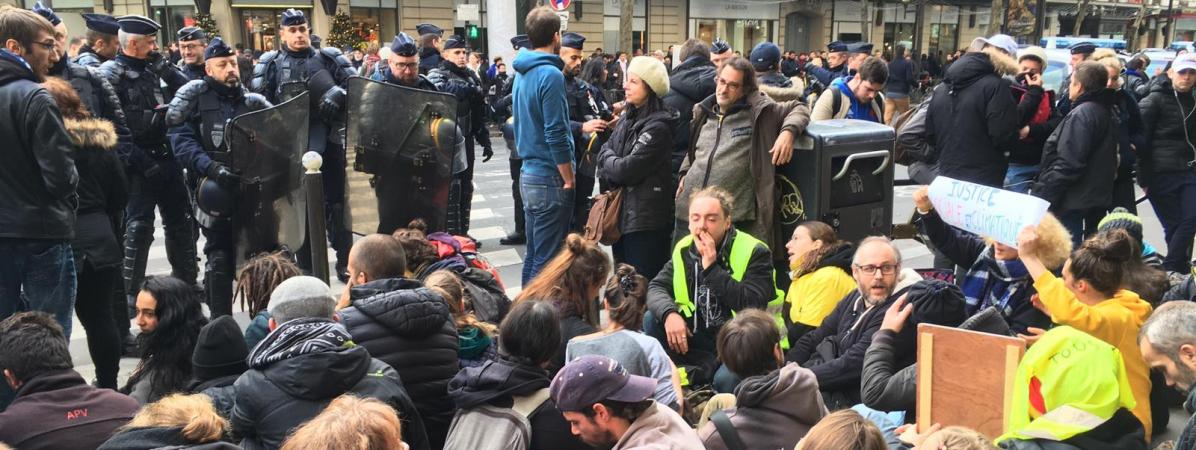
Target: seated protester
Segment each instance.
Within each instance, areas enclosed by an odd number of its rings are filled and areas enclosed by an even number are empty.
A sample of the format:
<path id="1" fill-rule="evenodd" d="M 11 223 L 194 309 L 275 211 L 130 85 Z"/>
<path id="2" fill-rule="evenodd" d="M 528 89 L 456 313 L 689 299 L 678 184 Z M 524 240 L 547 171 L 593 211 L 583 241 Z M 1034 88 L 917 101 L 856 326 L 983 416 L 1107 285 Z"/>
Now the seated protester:
<path id="1" fill-rule="evenodd" d="M 1127 364 L 1122 359 L 1129 356 L 1108 343 L 1069 326 L 1056 327 L 1040 336 L 1026 352 L 1018 366 L 1014 381 L 1005 434 L 995 440 L 1002 449 L 1011 450 L 1051 449 L 1098 450 L 1108 449 L 1129 450 L 1144 450 L 1148 448 L 1143 425 L 1130 410 L 1140 398 L 1131 390 Z M 1135 348 L 1133 353 L 1141 359 Z"/>
<path id="2" fill-rule="evenodd" d="M 1087 240 L 1073 252 L 1062 271 L 1063 278 L 1059 278 L 1047 270 L 1036 256 L 1044 243 L 1032 227 L 1027 227 L 1018 234 L 1019 254 L 1034 280 L 1038 295 L 1036 306 L 1046 312 L 1056 324 L 1069 326 L 1093 336 L 1116 347 L 1121 353 L 1134 402 L 1126 403 L 1146 430 L 1146 441 L 1150 440 L 1152 433 L 1152 419 L 1149 394 L 1151 386 L 1148 367 L 1138 350 L 1136 339 L 1140 328 L 1152 311 L 1152 307 L 1135 293 L 1125 289 L 1125 272 L 1134 267 L 1129 262 L 1137 262 L 1140 253 L 1131 237 L 1123 230 L 1113 230 L 1099 234 Z M 1034 334 L 1040 334 L 1042 330 L 1029 330 Z"/>
<path id="3" fill-rule="evenodd" d="M 177 449 L 233 450 L 241 447 L 223 441 L 230 428 L 228 421 L 220 415 L 207 396 L 196 394 L 189 395 L 179 394 L 172 394 L 156 402 L 146 405 L 127 425 L 123 426 L 109 439 L 98 448 L 102 450 L 151 450 L 168 448 Z"/>
<path id="4" fill-rule="evenodd" d="M 730 370 L 744 379 L 736 389 L 736 407 L 714 413 L 724 415 L 731 426 L 728 430 L 720 428 L 717 422 L 709 422 L 699 428 L 699 436 L 707 450 L 729 449 L 727 433 L 735 433 L 746 448 L 771 449 L 788 448 L 806 435 L 812 427 L 828 414 L 820 395 L 814 373 L 794 363 L 785 364 L 780 346 L 780 334 L 773 320 L 768 314 L 758 310 L 747 310 L 735 317 L 720 330 L 717 343 L 720 358 Z"/>
<path id="5" fill-rule="evenodd" d="M 936 424 L 923 433 L 913 437 L 913 448 L 918 449 L 981 450 L 998 450 L 988 437 L 975 430 L 959 426 L 941 427 Z M 896 428 L 896 433 L 904 437 L 907 427 L 916 427 L 915 423 Z M 902 448 L 909 446 L 904 444 Z"/>
<path id="6" fill-rule="evenodd" d="M 658 402 L 680 412 L 683 394 L 677 370 L 659 342 L 641 332 L 646 308 L 645 302 L 648 280 L 636 273 L 636 269 L 629 264 L 619 264 L 615 274 L 607 283 L 605 287 L 603 306 L 607 313 L 608 323 L 605 329 L 596 333 L 574 338 L 567 344 L 565 360 L 570 361 L 584 355 L 596 354 L 608 356 L 618 361 L 633 375 L 648 376 L 658 381 L 653 398 Z"/>
<path id="7" fill-rule="evenodd" d="M 1142 327 L 1138 339 L 1141 353 L 1153 372 L 1163 374 L 1164 381 L 1158 384 L 1172 388 L 1185 399 L 1182 406 L 1191 415 L 1196 409 L 1196 358 L 1192 358 L 1196 351 L 1196 305 L 1191 302 L 1170 302 L 1159 307 Z M 1196 448 L 1196 414 L 1188 419 L 1175 443 L 1175 449 L 1189 449 Z"/>
<path id="8" fill-rule="evenodd" d="M 854 119 L 882 123 L 884 116 L 884 97 L 883 92 L 888 76 L 888 68 L 882 59 L 875 57 L 868 57 L 860 63 L 858 71 L 853 75 L 835 79 L 827 90 L 820 95 L 814 105 L 811 115 L 811 121 L 837 119 Z"/>
<path id="9" fill-rule="evenodd" d="M 682 450 L 703 448 L 697 434 L 678 413 L 651 399 L 657 382 L 651 378 L 631 375 L 615 360 L 605 356 L 587 355 L 568 363 L 553 380 L 550 387 L 551 397 L 570 424 L 574 433 L 584 442 L 593 447 L 615 450 L 634 449 L 657 449 Z"/>
<path id="10" fill-rule="evenodd" d="M 843 410 L 828 415 L 816 424 L 798 443 L 794 450 L 887 450 L 887 446 L 884 436 L 876 425 L 853 410 Z"/>
<path id="11" fill-rule="evenodd" d="M 470 411 L 484 407 L 506 409 L 514 408 L 516 399 L 532 410 L 526 415 L 531 431 L 529 450 L 586 450 L 590 449 L 573 435 L 570 426 L 547 393 L 550 381 L 549 375 L 545 368 L 557 354 L 561 334 L 556 308 L 547 302 L 528 301 L 515 304 L 500 326 L 502 332 L 499 336 L 499 357 L 476 367 L 462 369 L 450 383 L 449 395 L 458 410 L 458 428 L 450 430 L 446 448 L 472 448 L 472 444 L 491 441 L 484 428 L 468 426 Z"/>
<path id="12" fill-rule="evenodd" d="M 547 301 L 555 306 L 560 317 L 559 325 L 561 333 L 557 354 L 547 368 L 550 374 L 555 374 L 566 362 L 565 355 L 568 342 L 575 337 L 596 333 L 599 320 L 596 300 L 611 271 L 611 259 L 595 242 L 586 240 L 576 233 L 568 234 L 561 250 L 520 293 L 514 302 L 533 301 Z"/>
<path id="13" fill-rule="evenodd" d="M 142 358 L 125 385 L 120 391 L 129 395 L 142 404 L 152 403 L 172 393 L 185 391 L 192 377 L 192 355 L 201 330 L 208 322 L 192 287 L 177 278 L 167 276 L 147 277 L 136 299 L 136 314 L 135 322 L 141 332 L 138 338 Z"/>
<path id="14" fill-rule="evenodd" d="M 768 245 L 732 225 L 733 200 L 728 192 L 718 187 L 709 187 L 692 194 L 688 208 L 688 234 L 675 245 L 671 259 L 651 282 L 648 289 L 648 314 L 645 318 L 645 332 L 671 351 L 670 356 L 680 365 L 698 366 L 710 372 L 700 374 L 687 370 L 691 383 L 700 384 L 710 381 L 713 374 L 715 392 L 731 393 L 738 380 L 725 369 L 714 370 L 717 366 L 716 337 L 720 329 L 735 313 L 750 308 L 763 309 L 768 308 L 776 314 L 779 326 L 784 323 L 779 314 L 783 304 L 783 293 L 775 287 L 774 271 Z M 784 348 L 789 343 L 782 339 Z"/>
<path id="15" fill-rule="evenodd" d="M 439 256 L 436 248 L 425 234 L 426 223 L 418 219 L 411 222 L 408 228 L 397 229 L 392 235 L 402 244 L 406 258 L 407 277 L 424 281 L 428 275 L 438 270 L 449 270 L 457 274 L 465 285 L 465 301 L 468 311 L 472 312 L 482 321 L 492 323 L 500 323 L 510 306 L 511 301 L 507 296 L 502 285 L 496 277 L 486 270 L 469 265 L 460 255 L 454 255 L 443 258 Z"/>
<path id="16" fill-rule="evenodd" d="M 401 440 L 402 424 L 395 410 L 379 400 L 346 394 L 336 398 L 318 415 L 294 431 L 283 444 L 281 450 L 372 450 L 377 449 L 408 450 L 409 446 Z"/>
<path id="17" fill-rule="evenodd" d="M 300 270 L 287 253 L 281 251 L 260 254 L 247 261 L 238 273 L 236 283 L 236 297 L 241 297 L 241 306 L 243 310 L 247 309 L 252 320 L 245 332 L 244 338 L 249 349 L 253 349 L 269 332 L 268 322 L 270 317 L 267 308 L 271 294 L 278 284 L 287 279 L 301 274 Z"/>
<path id="18" fill-rule="evenodd" d="M 369 350 L 370 355 L 398 371 L 404 386 L 423 419 L 431 448 L 441 448 L 454 411 L 447 398 L 447 385 L 459 369 L 457 332 L 447 304 L 443 298 L 414 279 L 405 278 L 406 262 L 402 246 L 391 235 L 373 234 L 356 241 L 349 252 L 348 265 L 349 281 L 346 287 L 339 314 L 341 321 L 357 345 Z"/>
<path id="19" fill-rule="evenodd" d="M 864 354 L 870 343 L 874 332 L 880 327 L 886 309 L 912 285 L 922 278 L 911 269 L 901 269 L 901 253 L 890 240 L 884 237 L 872 236 L 861 241 L 853 258 L 853 276 L 857 283 L 857 289 L 844 297 L 820 327 L 802 336 L 786 354 L 786 360 L 798 363 L 814 372 L 827 407 L 832 411 L 849 407 L 860 402 L 860 384 Z"/>
<path id="20" fill-rule="evenodd" d="M 478 366 L 497 357 L 496 339 L 498 330 L 495 325 L 478 320 L 476 316 L 467 310 L 464 297 L 465 288 L 463 282 L 453 271 L 439 270 L 430 274 L 425 280 L 425 285 L 443 297 L 448 307 L 458 333 L 458 360 L 460 368 Z"/>
<path id="21" fill-rule="evenodd" d="M 280 283 L 272 293 L 268 308 L 271 332 L 251 353 L 248 359 L 250 369 L 234 383 L 236 395 L 231 419 L 233 435 L 241 437 L 241 446 L 248 450 L 278 448 L 293 429 L 317 415 L 335 398 L 346 393 L 377 399 L 394 408 L 403 420 L 404 439 L 415 450 L 430 449 L 421 416 L 408 395 L 397 372 L 385 363 L 371 357 L 367 349 L 356 344 L 345 327 L 335 321 L 335 300 L 324 281 L 308 276 L 297 276 Z"/>
<path id="22" fill-rule="evenodd" d="M 791 305 L 785 317 L 790 341 L 795 341 L 808 332 L 817 328 L 843 297 L 856 288 L 855 280 L 851 277 L 851 259 L 856 247 L 852 243 L 839 240 L 833 228 L 820 221 L 805 221 L 797 226 L 786 246 L 789 257 L 790 275 L 792 282 L 786 295 L 786 303 Z"/>
<path id="23" fill-rule="evenodd" d="M 122 426 L 136 414 L 139 404 L 130 397 L 110 390 L 92 387 L 73 369 L 68 342 L 60 325 L 50 316 L 42 312 L 19 312 L 0 322 L 0 365 L 5 383 L 17 394 L 6 410 L 0 413 L 0 442 L 23 449 L 95 448 L 105 441 L 117 427 Z"/>
<path id="24" fill-rule="evenodd" d="M 1157 292 L 1168 288 L 1169 284 L 1164 271 L 1160 280 L 1157 273 L 1163 270 L 1163 256 L 1159 254 L 1156 249 L 1143 239 L 1143 224 L 1141 218 L 1123 208 L 1115 208 L 1098 223 L 1098 232 L 1103 232 L 1115 229 L 1123 229 L 1130 235 L 1141 248 L 1141 263 L 1146 266 L 1146 270 L 1129 272 L 1138 283 L 1134 283 L 1136 288 L 1150 288 L 1148 289 L 1129 289 L 1140 294 L 1142 298 L 1154 304 L 1158 304 L 1166 292 Z"/>
<path id="25" fill-rule="evenodd" d="M 937 212 L 929 198 L 928 188 L 924 187 L 913 194 L 917 210 L 914 220 L 922 234 L 929 238 L 934 247 L 945 255 L 953 264 L 968 268 L 959 283 L 965 297 L 968 316 L 991 306 L 997 307 L 1014 333 L 1025 333 L 1028 328 L 1049 328 L 1050 322 L 1048 317 L 1032 305 L 1031 298 L 1034 294 L 1033 281 L 1019 257 L 1017 249 L 948 225 Z M 1049 270 L 1059 270 L 1071 249 L 1070 235 L 1054 217 L 1048 214 L 1037 227 L 1037 233 L 1050 243 L 1041 247 L 1039 257 Z"/>
<path id="26" fill-rule="evenodd" d="M 1163 297 L 1163 302 L 1178 300 L 1186 300 L 1196 302 L 1196 277 L 1190 273 L 1181 278 L 1180 282 L 1173 285 Z"/>
<path id="27" fill-rule="evenodd" d="M 242 334 L 235 320 L 230 316 L 220 316 L 201 329 L 192 358 L 192 378 L 186 392 L 203 394 L 209 397 L 221 416 L 227 418 L 231 415 L 235 395 L 233 384 L 248 368 L 246 361 L 250 351 L 246 345 Z"/>

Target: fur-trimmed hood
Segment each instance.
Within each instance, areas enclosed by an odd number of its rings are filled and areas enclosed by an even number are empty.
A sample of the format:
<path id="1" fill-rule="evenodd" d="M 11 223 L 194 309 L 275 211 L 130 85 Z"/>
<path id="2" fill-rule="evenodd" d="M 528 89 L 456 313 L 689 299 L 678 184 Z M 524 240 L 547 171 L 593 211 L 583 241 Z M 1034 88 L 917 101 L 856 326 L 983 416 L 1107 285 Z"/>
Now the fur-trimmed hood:
<path id="1" fill-rule="evenodd" d="M 978 80 L 993 73 L 998 76 L 1015 75 L 1018 71 L 1017 63 L 1012 57 L 993 47 L 987 47 L 980 51 L 967 53 L 957 61 L 950 66 L 944 80 L 953 90 L 964 88 L 973 84 Z"/>
<path id="2" fill-rule="evenodd" d="M 64 124 L 73 144 L 81 148 L 94 148 L 104 150 L 110 150 L 116 147 L 118 140 L 113 124 L 106 120 L 90 118 L 81 120 L 69 119 L 64 119 Z"/>
<path id="3" fill-rule="evenodd" d="M 803 99 L 804 85 L 799 82 L 793 82 L 793 79 L 790 79 L 791 83 L 789 87 L 779 87 L 767 85 L 762 83 L 758 85 L 758 89 L 769 97 L 774 101 L 780 103 L 794 100 Z"/>

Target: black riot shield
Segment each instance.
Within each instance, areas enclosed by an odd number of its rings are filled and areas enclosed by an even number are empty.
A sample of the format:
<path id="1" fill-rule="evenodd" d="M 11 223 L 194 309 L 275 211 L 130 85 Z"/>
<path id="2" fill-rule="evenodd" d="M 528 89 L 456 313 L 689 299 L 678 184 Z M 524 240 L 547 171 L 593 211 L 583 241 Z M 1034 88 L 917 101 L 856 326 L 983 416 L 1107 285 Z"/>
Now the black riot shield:
<path id="1" fill-rule="evenodd" d="M 303 172 L 302 159 L 308 140 L 309 116 L 308 93 L 301 93 L 291 99 L 273 107 L 241 115 L 231 120 L 225 134 L 229 150 L 230 164 L 243 178 L 237 211 L 233 218 L 234 230 L 239 259 L 259 252 L 286 249 L 297 251 L 303 243 L 306 231 L 306 201 L 302 186 Z"/>
<path id="2" fill-rule="evenodd" d="M 348 200 L 351 229 L 358 234 L 382 233 L 389 234 L 398 228 L 406 227 L 412 219 L 421 218 L 427 223 L 429 232 L 444 230 L 456 140 L 456 100 L 452 95 L 409 88 L 358 77 L 348 81 L 346 144 L 348 171 Z"/>

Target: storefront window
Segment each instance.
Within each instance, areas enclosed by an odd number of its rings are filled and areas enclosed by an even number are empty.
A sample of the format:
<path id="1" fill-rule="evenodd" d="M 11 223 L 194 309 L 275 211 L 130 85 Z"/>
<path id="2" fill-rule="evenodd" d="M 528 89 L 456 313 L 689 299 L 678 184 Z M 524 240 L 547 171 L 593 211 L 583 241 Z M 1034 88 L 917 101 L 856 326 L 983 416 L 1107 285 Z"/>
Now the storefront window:
<path id="1" fill-rule="evenodd" d="M 697 38 L 711 44 L 715 38 L 719 38 L 727 41 L 733 50 L 737 51 L 746 56 L 756 44 L 774 39 L 774 31 L 776 27 L 776 20 L 748 19 L 694 19 L 690 25 L 696 30 Z"/>
<path id="2" fill-rule="evenodd" d="M 394 9 L 352 7 L 351 10 L 351 21 L 357 33 L 361 40 L 367 43 L 381 43 L 381 19 L 385 13 L 393 17 Z"/>
<path id="3" fill-rule="evenodd" d="M 914 24 L 910 23 L 887 23 L 885 26 L 884 45 L 885 47 L 883 51 L 885 55 L 891 55 L 897 46 L 901 46 L 907 49 L 911 49 L 913 44 Z"/>
<path id="4" fill-rule="evenodd" d="M 154 20 L 160 24 L 162 28 L 158 34 L 159 41 L 159 45 L 166 49 L 175 39 L 179 29 L 190 26 L 194 26 L 196 22 L 194 17 L 195 13 L 194 7 L 188 6 L 162 6 L 153 8 Z"/>
<path id="5" fill-rule="evenodd" d="M 930 39 L 928 47 L 933 54 L 942 51 L 944 55 L 952 53 L 958 50 L 958 25 L 946 24 L 932 24 Z"/>
<path id="6" fill-rule="evenodd" d="M 281 17 L 281 9 L 240 9 L 243 33 L 243 40 L 247 48 L 264 52 L 278 49 L 281 45 L 278 30 Z M 308 8 L 304 12 L 310 16 L 311 12 Z"/>

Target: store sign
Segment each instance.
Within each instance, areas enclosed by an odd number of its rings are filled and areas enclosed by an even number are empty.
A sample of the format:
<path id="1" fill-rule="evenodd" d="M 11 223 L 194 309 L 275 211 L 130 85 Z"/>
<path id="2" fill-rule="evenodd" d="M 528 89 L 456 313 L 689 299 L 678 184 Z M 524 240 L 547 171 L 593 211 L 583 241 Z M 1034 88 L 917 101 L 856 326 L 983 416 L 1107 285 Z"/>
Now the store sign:
<path id="1" fill-rule="evenodd" d="M 733 19 L 755 19 L 776 20 L 779 16 L 779 3 L 770 4 L 738 1 L 692 0 L 690 4 L 690 16 L 696 18 Z"/>
<path id="2" fill-rule="evenodd" d="M 480 22 L 480 4 L 462 4 L 457 6 L 456 13 L 456 20 L 459 21 Z"/>

